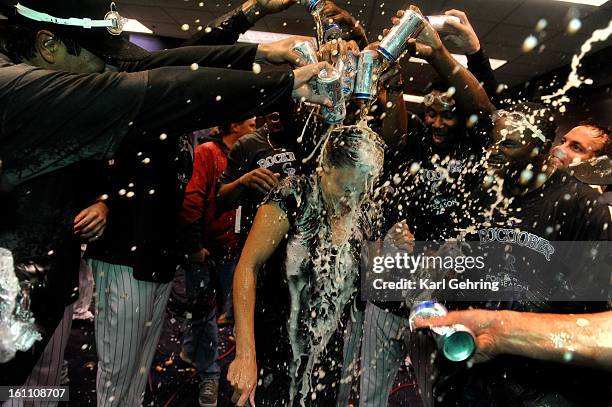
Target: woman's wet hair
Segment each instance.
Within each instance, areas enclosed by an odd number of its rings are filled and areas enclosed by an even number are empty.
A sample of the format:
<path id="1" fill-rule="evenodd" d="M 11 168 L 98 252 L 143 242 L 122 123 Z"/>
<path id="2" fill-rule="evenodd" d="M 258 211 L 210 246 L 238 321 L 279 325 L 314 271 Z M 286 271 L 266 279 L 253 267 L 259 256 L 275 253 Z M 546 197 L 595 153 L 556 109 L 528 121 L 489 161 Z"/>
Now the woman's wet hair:
<path id="1" fill-rule="evenodd" d="M 352 167 L 364 171 L 377 178 L 381 172 L 382 168 L 384 153 L 384 144 L 377 134 L 370 130 L 359 126 L 343 126 L 335 129 L 330 135 L 323 148 L 321 155 L 320 162 L 323 167 L 337 167 L 348 168 Z"/>

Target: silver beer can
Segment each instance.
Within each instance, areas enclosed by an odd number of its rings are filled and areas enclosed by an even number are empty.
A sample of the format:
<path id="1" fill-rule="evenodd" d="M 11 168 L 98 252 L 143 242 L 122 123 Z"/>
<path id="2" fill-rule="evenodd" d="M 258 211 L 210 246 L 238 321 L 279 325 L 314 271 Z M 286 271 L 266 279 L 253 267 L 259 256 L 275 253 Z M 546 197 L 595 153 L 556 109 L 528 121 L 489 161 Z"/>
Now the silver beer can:
<path id="1" fill-rule="evenodd" d="M 365 50 L 360 53 L 358 61 L 354 87 L 354 98 L 362 100 L 367 100 L 375 98 L 377 94 L 377 87 L 378 77 L 380 73 L 380 66 L 381 61 L 377 52 L 373 50 Z"/>
<path id="2" fill-rule="evenodd" d="M 341 74 L 338 70 L 333 69 L 331 70 L 322 70 L 317 77 L 317 83 L 318 93 L 321 95 L 326 96 L 331 100 L 333 107 L 332 109 L 323 106 L 321 111 L 324 119 L 328 124 L 335 124 L 340 123 L 346 118 L 346 108 L 342 88 Z"/>
<path id="3" fill-rule="evenodd" d="M 347 56 L 347 59 L 342 61 L 342 90 L 345 98 L 349 98 L 352 94 L 354 90 L 357 70 L 357 56 L 349 52 Z"/>
<path id="4" fill-rule="evenodd" d="M 433 327 L 432 331 L 436 334 L 435 337 L 438 348 L 447 359 L 454 362 L 462 362 L 471 358 L 476 350 L 476 341 L 474 333 L 470 329 L 463 325 L 459 324 L 455 324 L 450 326 Z"/>
<path id="5" fill-rule="evenodd" d="M 294 51 L 301 55 L 307 65 L 314 64 L 318 62 L 317 52 L 312 42 L 310 41 L 303 41 L 295 44 L 293 48 Z"/>
<path id="6" fill-rule="evenodd" d="M 337 24 L 332 22 L 332 23 L 325 24 L 324 31 L 324 42 L 326 43 L 331 41 L 335 39 L 340 39 L 342 36 L 342 32 L 341 27 Z"/>
<path id="7" fill-rule="evenodd" d="M 394 26 L 382 40 L 378 48 L 378 52 L 386 59 L 391 62 L 395 62 L 405 50 L 407 39 L 416 38 L 424 28 L 425 24 L 423 17 L 414 11 L 410 10 L 405 10 L 405 13 L 401 19 L 399 24 Z"/>

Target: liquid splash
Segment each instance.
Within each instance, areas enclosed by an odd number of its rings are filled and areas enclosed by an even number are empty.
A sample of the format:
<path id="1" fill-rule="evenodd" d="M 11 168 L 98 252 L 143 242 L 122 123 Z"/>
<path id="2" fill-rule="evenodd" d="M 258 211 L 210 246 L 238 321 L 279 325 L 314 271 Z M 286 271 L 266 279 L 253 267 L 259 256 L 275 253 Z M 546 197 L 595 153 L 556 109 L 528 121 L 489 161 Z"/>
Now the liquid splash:
<path id="1" fill-rule="evenodd" d="M 589 39 L 584 42 L 580 49 L 580 53 L 572 57 L 571 67 L 571 71 L 564 86 L 552 94 L 550 95 L 541 96 L 541 100 L 545 103 L 552 103 L 553 106 L 559 106 L 570 101 L 566 94 L 570 89 L 580 87 L 583 83 L 588 84 L 592 84 L 591 80 L 579 76 L 578 70 L 581 65 L 581 61 L 587 53 L 591 50 L 594 43 L 606 41 L 612 33 L 612 20 L 610 20 L 608 26 L 594 31 Z"/>

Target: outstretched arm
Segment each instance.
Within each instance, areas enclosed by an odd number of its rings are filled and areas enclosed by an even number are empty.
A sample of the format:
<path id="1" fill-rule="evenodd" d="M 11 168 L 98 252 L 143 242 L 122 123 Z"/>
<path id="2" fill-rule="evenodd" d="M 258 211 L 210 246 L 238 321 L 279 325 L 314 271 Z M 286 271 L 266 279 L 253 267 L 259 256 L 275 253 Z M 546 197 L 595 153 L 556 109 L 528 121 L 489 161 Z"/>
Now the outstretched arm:
<path id="1" fill-rule="evenodd" d="M 288 231 L 290 226 L 287 217 L 277 203 L 271 202 L 260 207 L 257 213 L 252 227 L 235 271 L 233 289 L 233 297 L 236 332 L 236 356 L 229 368 L 227 378 L 239 397 L 237 405 L 242 407 L 249 398 L 251 405 L 255 405 L 254 400 L 255 389 L 257 381 L 257 371 L 254 326 L 254 315 L 256 294 L 257 274 L 258 270 L 274 252 Z"/>
<path id="2" fill-rule="evenodd" d="M 446 316 L 438 318 L 417 320 L 415 327 L 443 326 L 462 323 L 473 331 L 477 340 L 477 352 L 473 359 L 475 363 L 489 360 L 499 354 L 509 354 L 549 361 L 595 367 L 612 370 L 612 311 L 590 314 L 543 314 L 509 311 L 468 310 L 451 312 Z"/>

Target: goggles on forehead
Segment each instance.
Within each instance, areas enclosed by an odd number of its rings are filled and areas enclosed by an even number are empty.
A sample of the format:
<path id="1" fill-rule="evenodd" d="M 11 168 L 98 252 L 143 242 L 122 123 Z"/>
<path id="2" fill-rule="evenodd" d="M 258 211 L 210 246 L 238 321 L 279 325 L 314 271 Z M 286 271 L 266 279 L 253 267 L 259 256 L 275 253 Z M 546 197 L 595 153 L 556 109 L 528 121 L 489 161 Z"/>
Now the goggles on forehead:
<path id="1" fill-rule="evenodd" d="M 123 31 L 124 27 L 127 23 L 128 19 L 121 17 L 118 12 L 115 3 L 111 1 L 110 10 L 105 16 L 103 20 L 98 20 L 87 18 L 58 18 L 45 13 L 39 12 L 24 6 L 18 3 L 15 7 L 18 14 L 24 17 L 35 21 L 51 23 L 61 25 L 80 27 L 88 29 L 97 28 L 106 28 L 111 35 L 120 35 Z"/>
<path id="2" fill-rule="evenodd" d="M 433 94 L 433 92 L 428 94 L 423 97 L 423 104 L 428 107 L 433 105 L 437 100 L 444 109 L 450 109 L 455 106 L 455 100 L 450 96 L 445 93 L 438 95 Z"/>
<path id="3" fill-rule="evenodd" d="M 491 120 L 494 122 L 501 118 L 505 118 L 508 124 L 513 128 L 521 131 L 525 129 L 529 129 L 532 133 L 532 137 L 540 140 L 543 142 L 547 142 L 541 130 L 531 123 L 528 116 L 522 112 L 515 111 L 511 112 L 502 109 L 494 111 L 491 116 Z"/>

